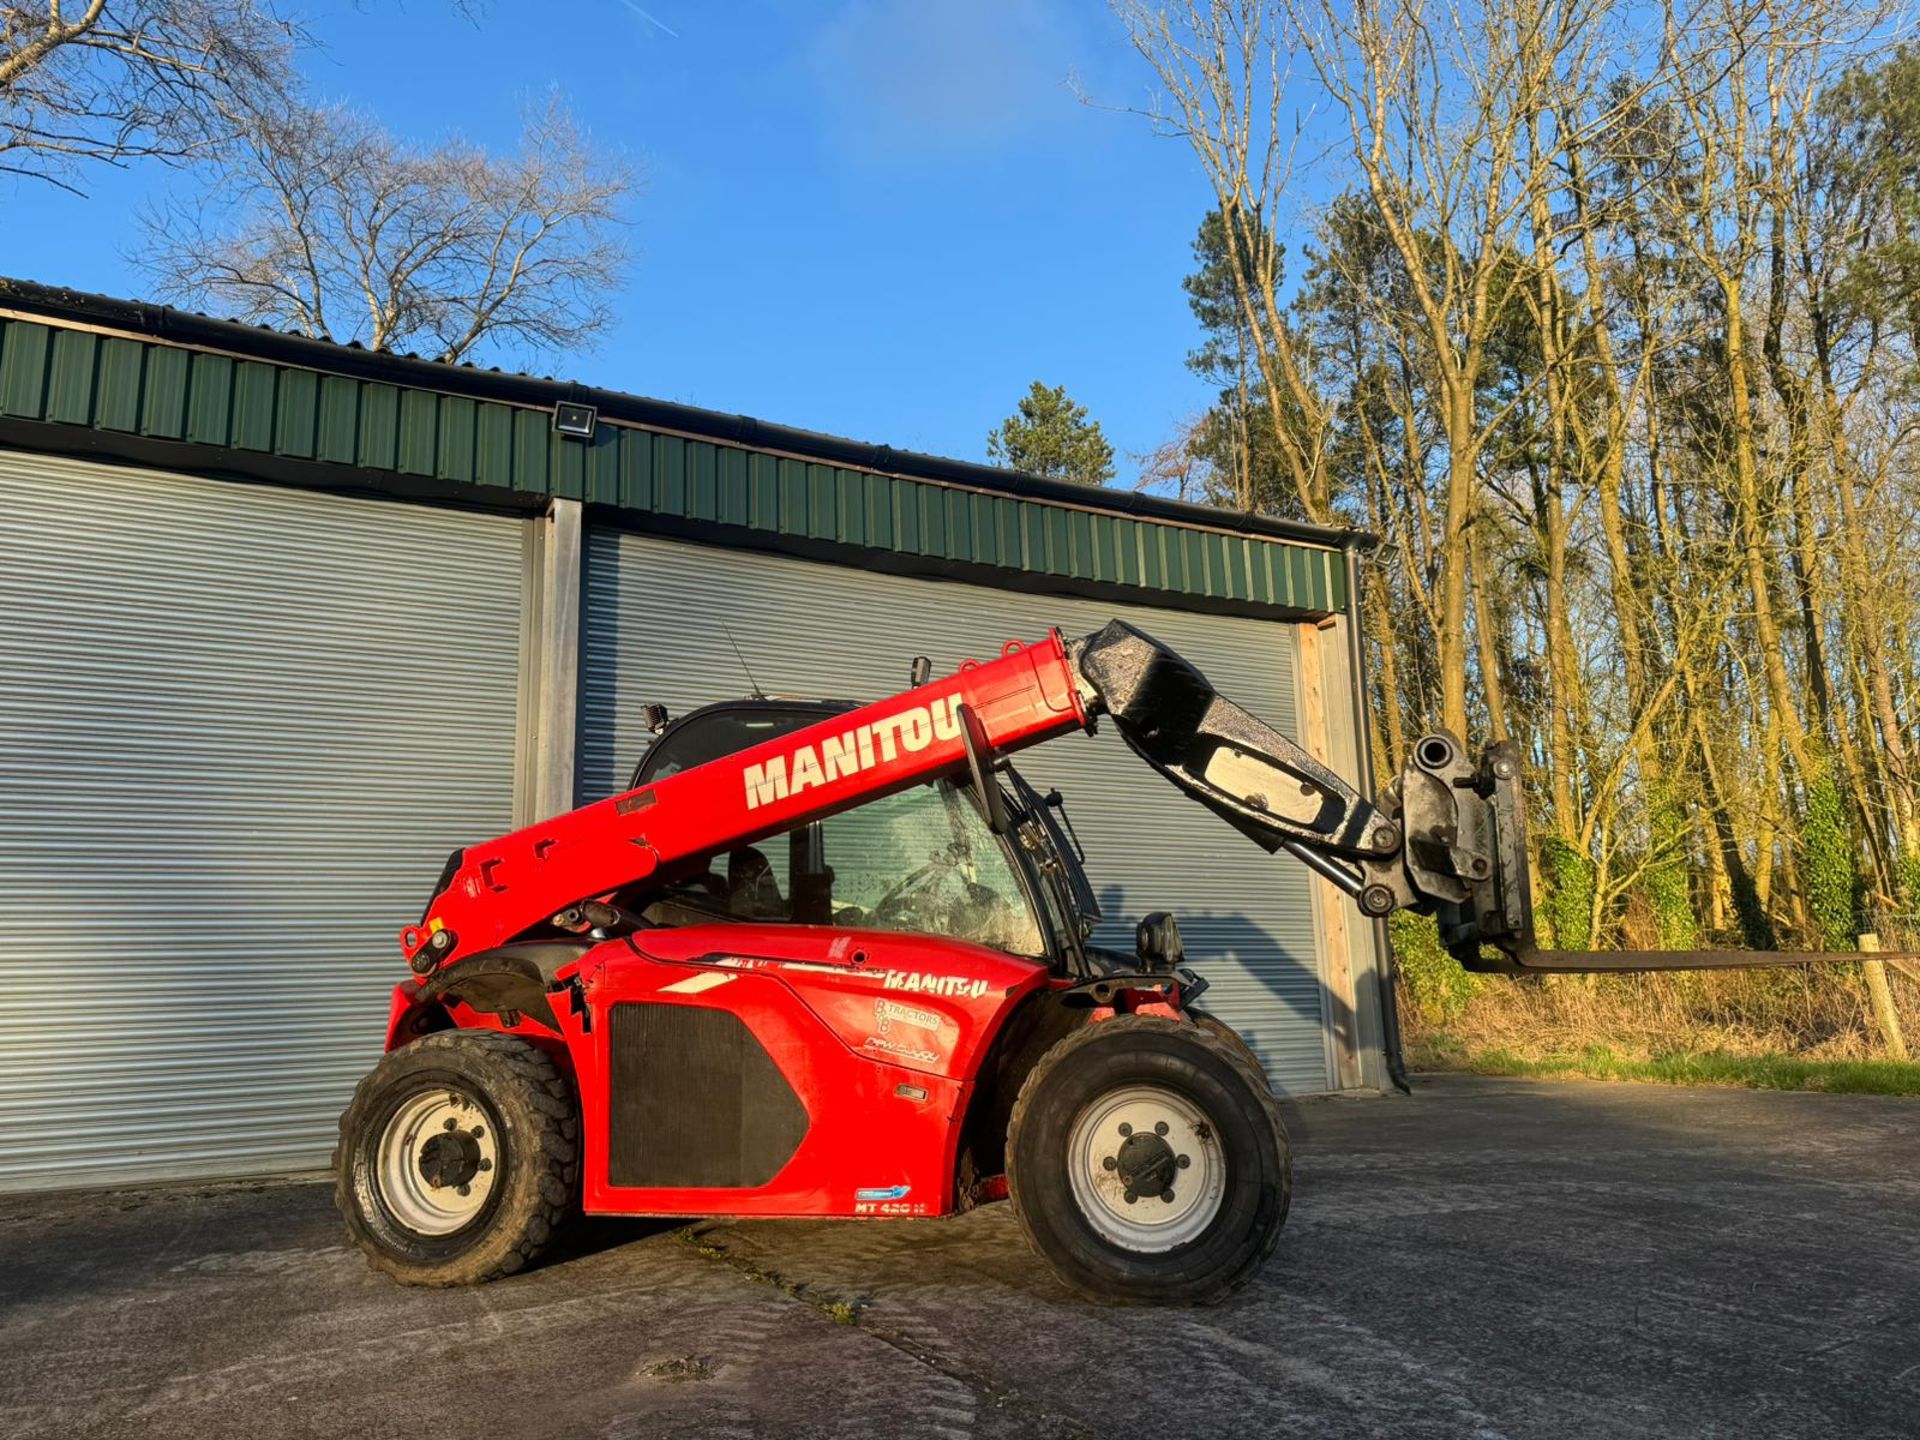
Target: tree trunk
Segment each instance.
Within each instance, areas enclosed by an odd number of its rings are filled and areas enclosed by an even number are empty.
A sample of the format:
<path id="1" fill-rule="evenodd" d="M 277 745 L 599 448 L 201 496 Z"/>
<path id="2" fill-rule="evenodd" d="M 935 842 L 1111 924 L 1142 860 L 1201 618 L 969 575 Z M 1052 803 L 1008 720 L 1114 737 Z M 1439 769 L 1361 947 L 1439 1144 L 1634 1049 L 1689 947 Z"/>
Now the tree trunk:
<path id="1" fill-rule="evenodd" d="M 1500 618 L 1490 610 L 1486 598 L 1486 567 L 1484 543 L 1476 526 L 1469 537 L 1476 644 L 1489 720 L 1489 739 L 1498 742 L 1510 737 L 1502 682 L 1499 672 L 1497 636 Z"/>
<path id="2" fill-rule="evenodd" d="M 1438 657 L 1442 726 L 1462 737 L 1468 732 L 1467 689 L 1468 655 L 1467 624 L 1467 540 L 1477 483 L 1472 448 L 1461 439 L 1474 433 L 1474 405 L 1470 387 L 1456 387 L 1448 402 L 1449 457 L 1440 564 Z"/>

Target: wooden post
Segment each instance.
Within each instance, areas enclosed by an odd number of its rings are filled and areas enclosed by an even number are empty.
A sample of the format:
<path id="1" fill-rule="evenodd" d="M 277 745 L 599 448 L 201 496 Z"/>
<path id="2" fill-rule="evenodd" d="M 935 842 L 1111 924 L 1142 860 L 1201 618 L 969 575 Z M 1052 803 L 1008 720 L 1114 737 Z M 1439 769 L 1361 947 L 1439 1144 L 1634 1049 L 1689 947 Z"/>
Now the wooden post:
<path id="1" fill-rule="evenodd" d="M 1866 977 L 1873 1012 L 1890 1058 L 1906 1062 L 1910 1057 L 1893 1000 L 1884 962 L 1877 959 L 1864 959 L 1861 964 Z M 1858 937 L 1858 947 L 1862 953 L 1877 953 L 1880 947 L 1877 934 L 1864 934 Z"/>
<path id="2" fill-rule="evenodd" d="M 555 498 L 546 515 L 531 520 L 521 639 L 522 663 L 514 824 L 521 827 L 565 812 L 574 806 L 584 523 L 582 503 L 573 499 Z"/>
<path id="3" fill-rule="evenodd" d="M 1316 907 L 1325 961 L 1325 984 L 1334 1038 L 1336 1081 L 1341 1089 L 1358 1089 L 1364 1083 L 1358 1046 L 1357 1005 L 1347 924 L 1349 898 L 1318 876 L 1311 881 L 1316 893 Z M 1332 765 L 1324 662 L 1320 647 L 1331 642 L 1332 629 L 1310 622 L 1298 625 L 1298 742 L 1317 760 Z"/>

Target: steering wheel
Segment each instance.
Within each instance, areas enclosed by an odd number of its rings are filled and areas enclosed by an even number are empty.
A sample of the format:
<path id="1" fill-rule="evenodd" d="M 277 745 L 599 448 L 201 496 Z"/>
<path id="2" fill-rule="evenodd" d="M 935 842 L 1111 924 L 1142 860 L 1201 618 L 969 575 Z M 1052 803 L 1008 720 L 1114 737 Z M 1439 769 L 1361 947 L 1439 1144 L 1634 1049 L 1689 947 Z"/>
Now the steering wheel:
<path id="1" fill-rule="evenodd" d="M 958 860 L 950 849 L 938 854 L 926 863 L 912 871 L 892 886 L 877 900 L 870 913 L 873 919 L 879 920 L 902 907 L 910 895 L 936 883 L 957 868 Z"/>
<path id="2" fill-rule="evenodd" d="M 868 913 L 864 923 L 880 928 L 917 931 L 1001 946 L 1002 939 L 1011 939 L 1017 929 L 1017 908 L 1003 895 L 959 873 L 960 857 L 949 849 L 913 871 L 889 889 Z M 958 874 L 960 891 L 952 894 L 942 883 Z"/>

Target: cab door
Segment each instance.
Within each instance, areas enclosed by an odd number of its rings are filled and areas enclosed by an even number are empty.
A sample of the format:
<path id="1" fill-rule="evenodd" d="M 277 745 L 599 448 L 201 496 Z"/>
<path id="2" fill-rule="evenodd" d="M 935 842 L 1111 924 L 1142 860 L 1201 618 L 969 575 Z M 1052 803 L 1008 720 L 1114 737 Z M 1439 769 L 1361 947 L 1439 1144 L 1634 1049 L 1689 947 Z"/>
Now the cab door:
<path id="1" fill-rule="evenodd" d="M 911 790 L 696 863 L 648 897 L 626 897 L 657 927 L 599 948 L 580 966 L 581 993 L 591 1028 L 570 1039 L 585 1059 L 582 1092 L 587 1134 L 586 1206 L 609 1214 L 940 1214 L 951 1208 L 957 1135 L 979 1061 L 1009 1012 L 1049 978 L 1045 930 L 1007 853 L 962 793 L 943 783 Z"/>

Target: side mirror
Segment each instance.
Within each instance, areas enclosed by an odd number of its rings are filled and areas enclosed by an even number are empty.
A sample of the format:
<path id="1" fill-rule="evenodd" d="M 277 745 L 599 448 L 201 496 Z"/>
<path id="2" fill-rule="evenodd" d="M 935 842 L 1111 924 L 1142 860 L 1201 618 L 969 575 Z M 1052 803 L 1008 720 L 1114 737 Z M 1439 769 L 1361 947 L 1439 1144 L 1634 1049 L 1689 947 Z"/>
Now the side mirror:
<path id="1" fill-rule="evenodd" d="M 1175 918 L 1169 912 L 1152 912 L 1142 917 L 1136 928 L 1136 955 L 1142 970 L 1150 973 L 1169 972 L 1184 962 L 1184 947 Z"/>

